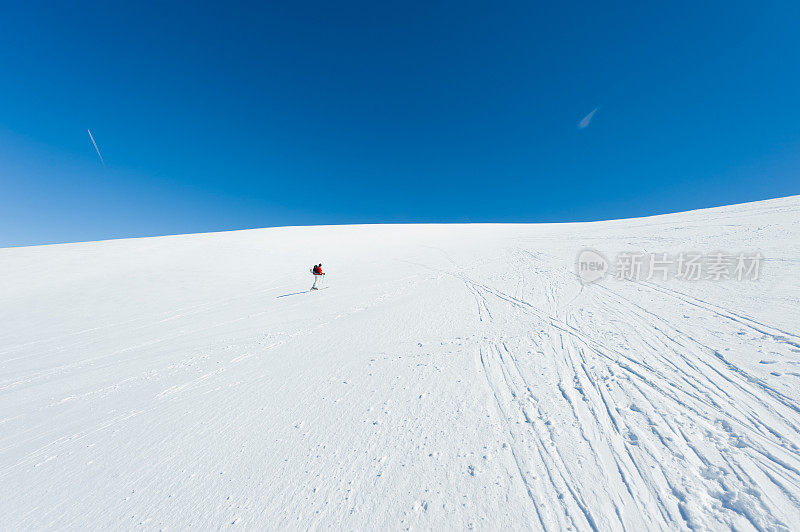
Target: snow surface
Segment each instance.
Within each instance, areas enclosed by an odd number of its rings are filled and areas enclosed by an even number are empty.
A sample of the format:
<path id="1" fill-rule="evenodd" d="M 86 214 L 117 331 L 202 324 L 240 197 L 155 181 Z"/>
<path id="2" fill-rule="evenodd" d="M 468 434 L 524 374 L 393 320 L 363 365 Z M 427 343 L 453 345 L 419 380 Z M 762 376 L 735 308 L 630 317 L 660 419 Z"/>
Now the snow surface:
<path id="1" fill-rule="evenodd" d="M 0 251 L 0 529 L 129 528 L 425 529 L 510 528 L 601 530 L 714 529 L 799 529 L 800 509 L 800 196 L 749 204 L 640 219 L 574 224 L 395 225 L 296 227 L 7 249 Z M 760 251 L 766 259 L 760 281 L 605 281 L 583 287 L 574 274 L 574 257 L 586 246 L 606 252 Z M 327 290 L 309 293 L 311 265 L 321 261 L 327 273 Z"/>

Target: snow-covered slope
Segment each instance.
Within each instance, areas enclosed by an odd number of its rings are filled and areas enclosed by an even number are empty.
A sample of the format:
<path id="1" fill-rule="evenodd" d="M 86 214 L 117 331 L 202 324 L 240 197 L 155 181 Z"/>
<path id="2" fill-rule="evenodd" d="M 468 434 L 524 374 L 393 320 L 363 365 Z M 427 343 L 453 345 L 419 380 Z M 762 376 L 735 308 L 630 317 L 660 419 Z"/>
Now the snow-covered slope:
<path id="1" fill-rule="evenodd" d="M 800 509 L 800 196 L 783 199 L 644 219 L 560 225 L 395 225 L 283 228 L 0 250 L 0 529 L 57 528 L 276 528 L 287 529 L 513 528 L 598 530 L 717 529 L 798 529 Z M 606 280 L 583 287 L 575 274 L 575 256 L 586 246 L 612 257 L 618 252 L 760 252 L 764 258 L 760 281 Z M 326 291 L 310 292 L 310 266 L 321 261 L 328 274 Z"/>

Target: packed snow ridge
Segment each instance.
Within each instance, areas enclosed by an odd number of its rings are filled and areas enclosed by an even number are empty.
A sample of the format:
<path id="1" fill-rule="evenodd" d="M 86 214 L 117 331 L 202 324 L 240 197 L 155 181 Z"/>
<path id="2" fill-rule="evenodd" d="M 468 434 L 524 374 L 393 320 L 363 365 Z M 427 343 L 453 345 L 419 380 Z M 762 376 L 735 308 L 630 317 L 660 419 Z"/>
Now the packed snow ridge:
<path id="1" fill-rule="evenodd" d="M 679 529 L 796 530 L 800 521 L 800 196 L 642 219 L 567 224 L 392 225 L 296 227 L 7 249 L 0 251 L 0 528 L 7 530 L 143 528 L 406 529 L 674 530 Z M 613 263 L 618 254 L 677 258 L 685 253 L 761 256 L 760 271 L 692 279 L 663 274 L 581 283 L 575 257 L 588 247 Z M 311 292 L 310 266 L 323 262 L 326 289 Z"/>

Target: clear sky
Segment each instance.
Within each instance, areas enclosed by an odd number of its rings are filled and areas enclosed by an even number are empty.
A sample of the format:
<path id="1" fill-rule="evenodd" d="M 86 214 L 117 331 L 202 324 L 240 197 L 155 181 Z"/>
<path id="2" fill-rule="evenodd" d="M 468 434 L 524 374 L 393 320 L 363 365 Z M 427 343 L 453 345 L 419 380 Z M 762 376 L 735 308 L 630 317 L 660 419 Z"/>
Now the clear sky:
<path id="1" fill-rule="evenodd" d="M 337 2 L 310 0 L 299 2 L 10 2 L 0 18 L 0 247 L 285 225 L 400 222 L 498 222 L 577 221 L 639 216 L 800 194 L 800 5 L 796 2 L 441 2 Z M 86 131 L 90 128 L 106 164 L 101 163 Z"/>

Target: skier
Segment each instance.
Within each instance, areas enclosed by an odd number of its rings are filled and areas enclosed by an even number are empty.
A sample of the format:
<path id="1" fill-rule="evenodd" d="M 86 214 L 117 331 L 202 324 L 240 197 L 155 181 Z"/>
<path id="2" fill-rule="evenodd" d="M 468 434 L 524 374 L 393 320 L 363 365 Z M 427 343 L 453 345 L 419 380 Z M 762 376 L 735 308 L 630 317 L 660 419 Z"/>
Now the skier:
<path id="1" fill-rule="evenodd" d="M 312 286 L 311 290 L 317 290 L 317 283 L 325 274 L 321 269 L 322 264 L 320 263 L 319 265 L 315 265 L 312 269 L 312 273 L 314 276 L 314 283 Z"/>

